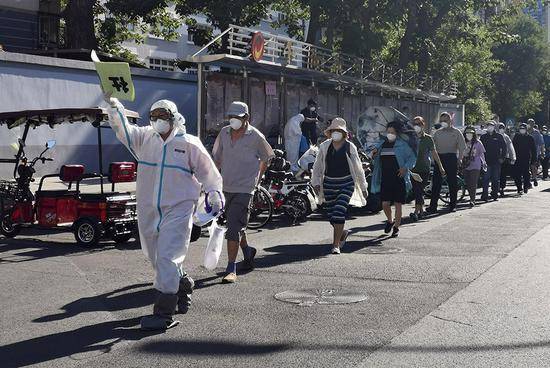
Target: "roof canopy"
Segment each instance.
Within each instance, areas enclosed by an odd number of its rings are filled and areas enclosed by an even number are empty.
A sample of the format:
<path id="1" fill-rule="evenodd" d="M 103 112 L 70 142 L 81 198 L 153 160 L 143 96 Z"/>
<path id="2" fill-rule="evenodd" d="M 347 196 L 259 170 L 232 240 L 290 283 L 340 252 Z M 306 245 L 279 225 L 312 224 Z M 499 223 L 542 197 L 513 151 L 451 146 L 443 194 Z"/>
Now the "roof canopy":
<path id="1" fill-rule="evenodd" d="M 418 99 L 434 100 L 444 102 L 448 102 L 456 99 L 457 87 L 456 83 L 431 77 L 408 73 L 402 69 L 389 66 L 379 62 L 370 61 L 351 55 L 336 52 L 292 39 L 287 37 L 261 32 L 264 39 L 264 46 L 261 53 L 255 48 L 253 58 L 251 45 L 257 38 L 258 30 L 233 25 L 192 56 L 186 59 L 187 62 L 210 64 L 231 68 L 241 68 L 245 67 L 250 71 L 278 75 L 282 73 L 286 76 L 301 80 L 332 84 L 340 88 L 353 90 L 358 93 L 377 92 L 391 93 Z M 210 55 L 205 53 L 210 46 L 225 37 L 228 45 L 228 54 L 220 54 Z"/>

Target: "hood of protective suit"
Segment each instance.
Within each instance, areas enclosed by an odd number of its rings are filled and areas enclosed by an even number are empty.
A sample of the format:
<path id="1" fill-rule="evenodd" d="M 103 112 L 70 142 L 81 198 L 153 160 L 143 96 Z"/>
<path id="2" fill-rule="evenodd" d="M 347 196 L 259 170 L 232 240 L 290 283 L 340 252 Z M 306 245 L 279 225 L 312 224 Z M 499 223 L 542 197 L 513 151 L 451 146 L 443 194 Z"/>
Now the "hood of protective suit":
<path id="1" fill-rule="evenodd" d="M 185 128 L 185 118 L 178 112 L 178 108 L 174 102 L 169 100 L 164 99 L 156 102 L 151 106 L 150 111 L 161 108 L 169 111 L 174 117 L 174 128 L 180 130 L 185 133 L 186 129 Z"/>

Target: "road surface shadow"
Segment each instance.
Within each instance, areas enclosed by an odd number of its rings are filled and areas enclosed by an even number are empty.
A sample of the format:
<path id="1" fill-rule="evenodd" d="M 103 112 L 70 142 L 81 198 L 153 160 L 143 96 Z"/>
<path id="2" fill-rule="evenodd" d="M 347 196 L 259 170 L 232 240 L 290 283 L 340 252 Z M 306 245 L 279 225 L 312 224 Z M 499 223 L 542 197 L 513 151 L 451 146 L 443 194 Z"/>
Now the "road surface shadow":
<path id="1" fill-rule="evenodd" d="M 77 354 L 89 353 L 93 355 L 109 353 L 116 344 L 126 341 L 136 341 L 160 332 L 144 332 L 139 330 L 140 317 L 125 320 L 104 322 L 58 333 L 38 337 L 5 345 L 0 347 L 0 357 L 2 357 L 2 367 L 19 367 L 46 362 L 56 359 L 71 356 Z"/>
<path id="2" fill-rule="evenodd" d="M 104 311 L 111 312 L 144 307 L 153 304 L 156 296 L 156 290 L 151 287 L 153 283 L 142 283 L 127 286 L 113 291 L 95 296 L 81 298 L 77 300 L 65 305 L 61 308 L 63 312 L 38 318 L 32 321 L 36 323 L 43 323 L 61 320 L 67 318 L 73 317 L 79 314 L 83 313 Z M 128 292 L 135 289 L 140 289 L 136 291 Z"/>

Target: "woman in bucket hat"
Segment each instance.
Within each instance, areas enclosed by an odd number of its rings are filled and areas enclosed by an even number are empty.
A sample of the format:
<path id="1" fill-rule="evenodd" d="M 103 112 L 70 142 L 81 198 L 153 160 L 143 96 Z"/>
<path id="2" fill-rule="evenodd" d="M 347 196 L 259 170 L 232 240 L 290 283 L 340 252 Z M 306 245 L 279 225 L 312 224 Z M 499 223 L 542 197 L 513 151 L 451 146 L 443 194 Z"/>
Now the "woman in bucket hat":
<path id="1" fill-rule="evenodd" d="M 332 254 L 339 254 L 349 234 L 349 230 L 344 230 L 345 220 L 349 204 L 357 206 L 366 206 L 367 184 L 356 146 L 348 140 L 349 133 L 344 119 L 338 117 L 333 119 L 331 123 L 324 132 L 328 139 L 319 146 L 319 151 L 314 164 L 312 174 L 312 184 L 318 194 L 319 204 L 325 203 L 330 223 L 333 228 Z"/>

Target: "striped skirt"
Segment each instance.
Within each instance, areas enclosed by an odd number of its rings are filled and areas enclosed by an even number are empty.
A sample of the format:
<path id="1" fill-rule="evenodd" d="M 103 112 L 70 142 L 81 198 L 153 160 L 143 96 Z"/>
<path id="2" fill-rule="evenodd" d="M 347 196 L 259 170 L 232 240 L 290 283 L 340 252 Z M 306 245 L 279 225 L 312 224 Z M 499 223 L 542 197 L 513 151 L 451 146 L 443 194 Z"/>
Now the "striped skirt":
<path id="1" fill-rule="evenodd" d="M 354 183 L 352 175 L 338 178 L 325 177 L 323 184 L 323 191 L 329 219 L 331 224 L 344 224 L 345 222 L 347 211 L 351 197 L 354 191 Z"/>

